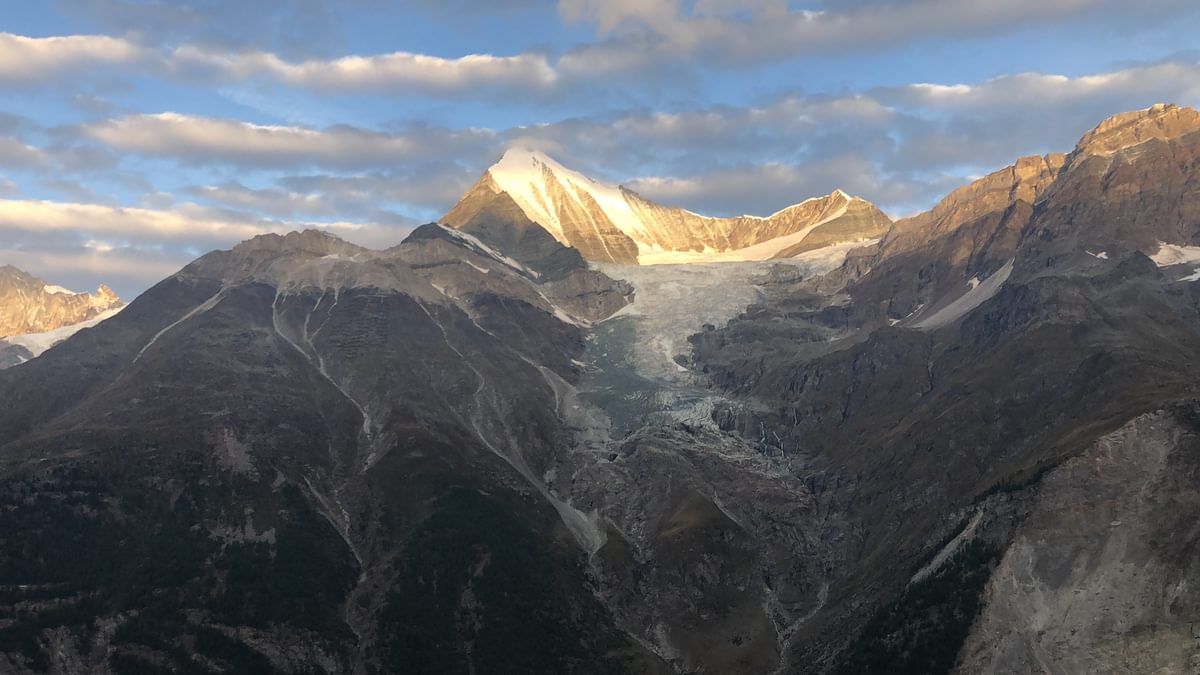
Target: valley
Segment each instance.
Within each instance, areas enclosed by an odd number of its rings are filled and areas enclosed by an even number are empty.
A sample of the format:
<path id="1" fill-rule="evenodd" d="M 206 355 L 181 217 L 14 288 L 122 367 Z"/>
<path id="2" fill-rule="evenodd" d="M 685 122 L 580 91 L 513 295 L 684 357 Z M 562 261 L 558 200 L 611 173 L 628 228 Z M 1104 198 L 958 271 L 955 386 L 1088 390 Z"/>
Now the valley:
<path id="1" fill-rule="evenodd" d="M 391 248 L 370 249 L 318 230 L 264 235 L 203 255 L 120 310 L 0 373 L 0 669 L 9 672 L 836 673 L 1185 672 L 1200 659 L 1195 480 L 1200 433 L 1200 287 L 1195 268 L 1200 237 L 1200 112 L 1158 105 L 1101 122 L 1070 154 L 1024 157 L 953 192 L 928 212 L 894 222 L 841 191 L 759 219 L 743 241 L 717 241 L 749 221 L 688 215 L 599 184 L 540 155 L 511 151 L 440 222 L 420 226 Z"/>

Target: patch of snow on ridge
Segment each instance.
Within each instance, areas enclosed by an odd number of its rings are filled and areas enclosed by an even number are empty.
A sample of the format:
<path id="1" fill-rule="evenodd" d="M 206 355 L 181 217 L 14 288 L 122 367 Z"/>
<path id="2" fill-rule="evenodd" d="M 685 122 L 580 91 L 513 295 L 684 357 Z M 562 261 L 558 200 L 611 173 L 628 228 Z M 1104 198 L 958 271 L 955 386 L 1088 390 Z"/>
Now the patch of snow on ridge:
<path id="1" fill-rule="evenodd" d="M 638 258 L 640 265 L 764 261 L 772 259 L 784 250 L 801 242 L 816 228 L 844 215 L 849 205 L 848 201 L 828 216 L 794 233 L 765 241 L 745 248 L 727 251 L 667 251 L 659 249 L 640 252 Z M 851 248 L 872 243 L 867 241 L 847 242 Z"/>
<path id="2" fill-rule="evenodd" d="M 914 324 L 915 328 L 926 330 L 936 329 L 951 323 L 964 316 L 988 300 L 996 294 L 1007 280 L 1013 271 L 1014 260 L 1010 260 L 1005 265 L 982 282 L 972 288 L 961 296 L 932 314 Z"/>
<path id="3" fill-rule="evenodd" d="M 1200 262 L 1200 246 L 1188 246 L 1169 244 L 1160 242 L 1158 251 L 1149 257 L 1159 267 L 1164 267 L 1181 264 Z"/>
<path id="4" fill-rule="evenodd" d="M 57 285 L 47 285 L 42 288 L 47 293 L 51 294 L 72 295 L 79 295 L 76 292 Z"/>
<path id="5" fill-rule="evenodd" d="M 1091 252 L 1085 250 L 1085 253 L 1095 258 L 1102 260 L 1108 260 L 1109 256 L 1108 256 L 1107 252 L 1103 251 L 1096 253 Z"/>
<path id="6" fill-rule="evenodd" d="M 527 267 L 514 259 L 499 252 L 473 235 L 438 223 L 443 230 L 455 238 L 467 243 L 482 253 L 510 267 L 535 278 L 540 277 L 539 273 Z"/>
<path id="7" fill-rule="evenodd" d="M 83 329 L 93 327 L 120 312 L 123 307 L 109 310 L 89 320 L 75 324 L 58 328 L 47 332 L 12 336 L 2 339 L 6 342 L 23 346 L 32 353 L 34 357 L 39 356 L 47 350 Z"/>

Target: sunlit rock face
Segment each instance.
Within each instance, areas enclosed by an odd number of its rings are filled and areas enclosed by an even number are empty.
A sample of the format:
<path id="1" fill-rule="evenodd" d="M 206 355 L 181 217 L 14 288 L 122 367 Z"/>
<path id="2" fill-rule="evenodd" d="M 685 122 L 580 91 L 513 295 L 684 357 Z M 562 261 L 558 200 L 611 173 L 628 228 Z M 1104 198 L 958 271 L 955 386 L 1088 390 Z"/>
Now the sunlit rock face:
<path id="1" fill-rule="evenodd" d="M 495 229 L 498 221 L 523 231 L 529 222 L 538 226 L 560 243 L 578 250 L 589 261 L 634 264 L 765 260 L 792 257 L 803 252 L 846 242 L 875 239 L 887 231 L 892 221 L 869 202 L 838 191 L 824 197 L 809 199 L 765 217 L 749 216 L 714 218 L 652 202 L 625 188 L 600 183 L 567 168 L 538 152 L 509 150 L 441 221 L 453 227 L 474 232 L 483 229 Z"/>
<path id="2" fill-rule="evenodd" d="M 33 333 L 41 333 L 85 321 L 124 304 L 111 289 L 102 284 L 95 293 L 77 293 L 49 283 L 12 266 L 1 266 L 0 271 L 0 337 Z"/>

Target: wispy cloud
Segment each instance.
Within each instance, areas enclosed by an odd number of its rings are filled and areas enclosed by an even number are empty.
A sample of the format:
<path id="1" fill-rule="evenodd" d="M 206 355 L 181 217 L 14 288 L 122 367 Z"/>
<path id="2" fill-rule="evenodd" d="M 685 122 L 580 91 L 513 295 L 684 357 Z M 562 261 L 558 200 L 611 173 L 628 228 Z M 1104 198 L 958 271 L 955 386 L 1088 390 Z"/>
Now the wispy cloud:
<path id="1" fill-rule="evenodd" d="M 82 71 L 104 66 L 144 66 L 152 64 L 156 58 L 156 52 L 121 38 L 99 35 L 82 35 L 36 38 L 0 32 L 0 83 L 15 84 L 42 84 L 62 76 L 78 76 Z"/>
<path id="2" fill-rule="evenodd" d="M 349 56 L 325 60 L 287 61 L 270 52 L 252 51 L 232 53 L 191 45 L 178 48 L 171 56 L 172 66 L 182 71 L 201 74 L 224 80 L 243 80 L 255 77 L 267 77 L 289 86 L 322 91 L 374 91 L 382 93 L 416 91 L 442 95 L 477 94 L 483 89 L 532 90 L 547 90 L 557 83 L 559 75 L 543 55 L 531 53 L 508 56 L 475 54 L 454 58 L 444 58 L 415 53 L 402 52 L 365 56 Z"/>
<path id="3" fill-rule="evenodd" d="M 225 209 L 217 209 L 186 203 L 170 209 L 129 208 L 87 203 L 0 199 L 0 230 L 32 236 L 58 232 L 87 234 L 100 238 L 141 241 L 205 243 L 220 242 L 235 242 L 268 232 L 283 232 L 311 227 L 330 230 L 353 240 L 386 245 L 396 244 L 405 232 L 392 227 L 368 223 L 283 221 L 257 217 Z"/>
<path id="4" fill-rule="evenodd" d="M 973 2 L 958 0 L 867 0 L 859 2 L 827 3 L 820 9 L 797 9 L 787 0 L 559 0 L 559 12 L 567 22 L 592 24 L 602 40 L 581 45 L 560 64 L 571 69 L 608 69 L 642 67 L 655 60 L 690 58 L 713 64 L 745 64 L 796 56 L 878 52 L 935 38 L 952 40 L 1000 34 L 1028 26 L 1095 18 L 1110 21 L 1153 23 L 1175 19 L 1167 10 L 1196 11 L 1190 0 L 1144 0 L 1135 4 L 1120 0 L 1020 0 Z"/>
<path id="5" fill-rule="evenodd" d="M 258 167 L 326 166 L 345 169 L 382 166 L 426 158 L 439 153 L 457 153 L 493 139 L 492 131 L 470 129 L 455 131 L 435 128 L 422 129 L 412 134 L 382 132 L 347 126 L 336 126 L 319 130 L 296 126 L 259 125 L 236 120 L 202 117 L 173 113 L 160 113 L 129 116 L 86 125 L 80 128 L 82 135 L 122 151 L 172 158 L 183 162 L 210 163 Z"/>

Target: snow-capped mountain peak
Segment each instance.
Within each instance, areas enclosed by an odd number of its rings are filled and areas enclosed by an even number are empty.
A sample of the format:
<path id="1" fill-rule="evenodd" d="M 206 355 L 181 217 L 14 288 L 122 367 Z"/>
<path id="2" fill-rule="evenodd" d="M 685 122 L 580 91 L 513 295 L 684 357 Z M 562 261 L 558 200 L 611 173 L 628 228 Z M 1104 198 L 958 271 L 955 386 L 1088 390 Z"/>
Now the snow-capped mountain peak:
<path id="1" fill-rule="evenodd" d="M 599 182 L 565 167 L 541 151 L 509 149 L 488 171 L 498 188 L 509 195 L 531 219 L 544 227 L 562 243 L 568 244 L 562 221 L 562 209 L 555 207 L 564 196 L 581 209 L 590 210 L 598 207 L 609 220 L 625 233 L 641 231 L 644 226 L 631 209 L 623 191 L 619 186 Z"/>
<path id="2" fill-rule="evenodd" d="M 566 167 L 541 151 L 512 147 L 488 170 L 474 188 L 441 220 L 449 226 L 469 231 L 490 227 L 514 206 L 531 222 L 541 227 L 560 243 L 575 248 L 588 259 L 603 262 L 652 264 L 656 263 L 755 260 L 792 256 L 822 247 L 878 238 L 890 227 L 890 220 L 871 204 L 838 190 L 827 196 L 808 199 L 764 217 L 746 215 L 732 218 L 704 216 L 685 209 L 657 204 L 619 186 L 598 181 Z"/>
<path id="3" fill-rule="evenodd" d="M 51 284 L 12 266 L 0 266 L 0 337 L 50 331 L 89 320 L 107 311 L 120 307 L 124 304 L 109 287 L 101 285 L 95 293 L 77 293 L 59 285 Z"/>

